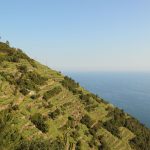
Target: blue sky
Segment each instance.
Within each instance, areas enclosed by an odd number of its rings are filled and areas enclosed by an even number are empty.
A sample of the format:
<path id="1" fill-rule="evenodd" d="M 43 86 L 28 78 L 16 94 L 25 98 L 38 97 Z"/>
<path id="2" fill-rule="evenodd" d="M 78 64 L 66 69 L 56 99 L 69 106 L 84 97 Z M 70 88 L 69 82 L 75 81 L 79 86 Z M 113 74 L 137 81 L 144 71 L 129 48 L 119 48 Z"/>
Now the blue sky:
<path id="1" fill-rule="evenodd" d="M 150 71 L 150 0 L 26 0 L 22 1 L 18 0 L 0 0 L 0 35 L 3 41 L 9 40 L 12 46 L 21 48 L 32 57 L 45 64 L 49 65 L 51 68 L 63 71 Z"/>

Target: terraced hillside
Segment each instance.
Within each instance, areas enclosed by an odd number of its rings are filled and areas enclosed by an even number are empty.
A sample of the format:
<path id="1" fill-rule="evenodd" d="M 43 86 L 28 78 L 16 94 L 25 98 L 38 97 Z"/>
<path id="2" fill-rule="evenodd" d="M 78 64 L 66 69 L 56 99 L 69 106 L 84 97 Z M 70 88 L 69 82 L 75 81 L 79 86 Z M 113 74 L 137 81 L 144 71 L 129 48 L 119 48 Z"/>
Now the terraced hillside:
<path id="1" fill-rule="evenodd" d="M 0 150 L 150 150 L 150 130 L 140 123 L 134 118 L 108 103 L 104 100 L 81 87 L 80 85 L 70 78 L 59 73 L 45 66 L 30 58 L 19 49 L 12 48 L 8 45 L 1 42 L 0 45 Z"/>

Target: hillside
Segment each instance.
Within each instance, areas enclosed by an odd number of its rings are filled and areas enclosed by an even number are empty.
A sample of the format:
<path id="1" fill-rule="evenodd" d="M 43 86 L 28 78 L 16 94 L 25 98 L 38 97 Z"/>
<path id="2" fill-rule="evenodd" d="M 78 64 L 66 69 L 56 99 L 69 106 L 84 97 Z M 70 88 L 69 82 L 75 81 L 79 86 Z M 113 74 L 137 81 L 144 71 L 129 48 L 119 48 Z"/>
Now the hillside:
<path id="1" fill-rule="evenodd" d="M 11 48 L 8 44 L 0 42 L 0 150 L 76 150 L 150 150 L 150 130 L 143 125 L 137 120 L 122 110 L 115 107 L 96 95 L 91 93 L 83 88 L 72 79 L 43 65 L 27 56 L 23 51 L 19 49 Z"/>

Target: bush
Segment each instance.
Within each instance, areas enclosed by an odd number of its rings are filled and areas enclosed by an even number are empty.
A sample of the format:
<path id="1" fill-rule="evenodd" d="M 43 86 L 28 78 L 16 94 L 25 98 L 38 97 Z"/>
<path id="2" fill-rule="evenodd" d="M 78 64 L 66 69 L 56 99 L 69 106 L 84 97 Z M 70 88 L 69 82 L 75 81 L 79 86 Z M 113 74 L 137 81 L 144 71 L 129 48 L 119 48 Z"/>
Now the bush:
<path id="1" fill-rule="evenodd" d="M 75 141 L 79 138 L 80 134 L 76 131 L 72 131 L 70 134 L 70 135 Z"/>
<path id="2" fill-rule="evenodd" d="M 38 74 L 34 72 L 26 72 L 26 70 L 27 70 L 25 66 L 20 66 L 19 68 L 23 74 L 22 75 L 20 78 L 15 81 L 15 80 L 12 80 L 16 82 L 15 83 L 16 87 L 19 87 L 20 88 L 20 92 L 24 95 L 28 94 L 30 92 L 28 91 L 34 90 L 32 91 L 37 91 L 39 90 L 38 85 L 43 85 L 47 79 L 43 77 L 42 77 Z"/>
<path id="3" fill-rule="evenodd" d="M 61 81 L 61 84 L 66 88 L 75 94 L 79 94 L 81 92 L 76 89 L 79 87 L 79 83 L 76 83 L 74 80 L 67 76 L 65 76 L 63 81 Z"/>
<path id="4" fill-rule="evenodd" d="M 7 61 L 12 62 L 19 62 L 19 58 L 17 56 L 13 55 L 12 56 L 8 56 L 6 59 Z"/>
<path id="5" fill-rule="evenodd" d="M 22 66 L 18 66 L 18 70 L 22 73 L 27 73 L 27 66 L 25 65 L 20 65 Z"/>
<path id="6" fill-rule="evenodd" d="M 84 108 L 89 112 L 93 111 L 99 106 L 96 104 L 91 104 L 93 105 L 89 105 Z"/>
<path id="7" fill-rule="evenodd" d="M 123 111 L 124 110 L 121 110 L 117 108 L 110 108 L 108 115 L 108 117 L 110 117 L 113 119 L 109 120 L 103 124 L 103 127 L 107 129 L 109 131 L 114 135 L 118 137 L 119 139 L 120 137 L 118 128 L 124 126 L 125 122 L 125 115 Z"/>
<path id="8" fill-rule="evenodd" d="M 15 146 L 17 146 L 13 143 L 18 143 L 21 139 L 22 138 L 20 133 L 19 133 L 18 129 L 13 127 L 12 124 L 14 124 L 16 120 L 16 119 L 13 113 L 10 112 L 12 111 L 11 108 L 10 108 L 8 109 L 7 109 L 0 111 L 0 149 L 15 149 Z"/>
<path id="9" fill-rule="evenodd" d="M 149 150 L 150 144 L 150 132 L 148 128 L 147 128 L 139 122 L 139 121 L 132 117 L 128 117 L 128 119 L 123 111 L 117 108 L 113 108 L 115 109 L 110 109 L 109 115 L 112 119 L 104 123 L 104 127 L 113 134 L 119 137 L 118 130 L 118 128 L 122 126 L 127 128 L 137 136 L 131 140 L 130 143 L 133 148 L 139 150 Z"/>
<path id="10" fill-rule="evenodd" d="M 88 135 L 90 132 L 91 135 L 95 137 L 96 136 L 97 136 L 98 129 L 99 130 L 102 126 L 102 122 L 98 121 L 98 123 L 97 123 L 91 128 L 89 128 L 89 130 Z"/>
<path id="11" fill-rule="evenodd" d="M 31 97 L 29 98 L 33 99 L 33 100 L 37 98 L 37 95 L 31 95 Z"/>
<path id="12" fill-rule="evenodd" d="M 67 127 L 74 128 L 75 126 L 75 121 L 73 117 L 69 116 L 68 118 Z"/>
<path id="13" fill-rule="evenodd" d="M 47 100 L 54 96 L 58 94 L 62 91 L 61 87 L 56 87 L 44 93 L 43 98 L 43 99 Z"/>
<path id="14" fill-rule="evenodd" d="M 0 42 L 0 52 L 2 53 L 9 54 L 13 54 L 13 52 L 17 49 L 12 48 L 8 45 L 6 43 Z"/>
<path id="15" fill-rule="evenodd" d="M 50 118 L 54 120 L 55 119 L 61 114 L 60 110 L 58 108 L 53 112 L 51 112 L 48 114 Z"/>
<path id="16" fill-rule="evenodd" d="M 89 129 L 93 124 L 93 122 L 91 118 L 86 114 L 87 115 L 84 115 L 80 121 L 83 125 L 84 123 Z"/>
<path id="17" fill-rule="evenodd" d="M 34 114 L 31 118 L 31 121 L 34 125 L 35 124 L 36 127 L 40 130 L 45 133 L 48 131 L 48 126 L 45 122 L 44 117 L 39 113 Z"/>
<path id="18" fill-rule="evenodd" d="M 53 106 L 54 105 L 50 102 L 48 102 L 48 108 L 52 108 Z"/>
<path id="19" fill-rule="evenodd" d="M 82 143 L 79 139 L 79 141 L 77 141 L 76 145 L 75 150 L 81 150 L 81 147 Z"/>
<path id="20" fill-rule="evenodd" d="M 126 119 L 125 124 L 124 126 L 133 132 L 133 133 L 137 136 L 131 140 L 130 143 L 133 147 L 134 148 L 138 150 L 149 150 L 150 144 L 150 130 L 143 125 L 137 120 L 135 118 L 131 117 L 131 118 Z"/>
<path id="21" fill-rule="evenodd" d="M 58 138 L 52 142 L 50 146 L 50 150 L 64 150 L 65 149 L 65 145 L 63 141 L 60 139 Z"/>
<path id="22" fill-rule="evenodd" d="M 103 127 L 113 134 L 115 136 L 119 137 L 119 133 L 118 126 L 116 126 L 115 120 L 110 120 L 106 122 L 103 124 Z"/>
<path id="23" fill-rule="evenodd" d="M 29 94 L 29 91 L 25 88 L 21 88 L 20 91 L 23 95 L 25 95 Z"/>
<path id="24" fill-rule="evenodd" d="M 98 103 L 97 105 L 93 99 L 92 100 L 91 94 L 84 94 L 82 93 L 79 97 L 81 100 L 82 104 L 86 105 L 85 106 L 85 108 L 88 112 L 93 111 L 98 107 Z"/>
<path id="25" fill-rule="evenodd" d="M 84 94 L 86 95 L 82 94 L 78 97 L 82 100 L 82 103 L 86 106 L 93 104 L 93 101 L 91 101 L 90 96 L 89 94 Z"/>
<path id="26" fill-rule="evenodd" d="M 39 139 L 34 139 L 30 141 L 28 141 L 24 139 L 23 140 L 22 139 L 15 150 L 51 150 L 51 145 L 52 145 L 51 141 L 47 140 Z"/>
<path id="27" fill-rule="evenodd" d="M 15 80 L 13 75 L 10 73 L 4 72 L 0 72 L 0 74 L 4 79 L 5 80 L 9 82 L 11 84 L 15 84 Z"/>
<path id="28" fill-rule="evenodd" d="M 17 110 L 19 110 L 19 106 L 18 105 L 14 105 L 13 104 L 12 109 L 16 111 Z"/>
<path id="29" fill-rule="evenodd" d="M 26 78 L 31 80 L 33 82 L 38 85 L 43 85 L 48 79 L 39 75 L 38 73 L 34 72 L 30 72 L 32 71 L 29 72 L 26 74 Z"/>
<path id="30" fill-rule="evenodd" d="M 30 141 L 28 141 L 24 139 L 23 138 L 17 146 L 16 146 L 15 150 L 61 150 L 65 149 L 65 145 L 61 139 L 57 138 L 57 139 L 53 141 L 41 139 L 34 139 Z"/>
<path id="31" fill-rule="evenodd" d="M 0 61 L 1 62 L 5 61 L 14 62 L 18 62 L 21 60 L 19 59 L 24 59 L 28 61 L 32 66 L 33 67 L 37 67 L 34 61 L 34 60 L 29 57 L 20 49 L 16 49 L 11 47 L 6 43 L 0 42 L 0 53 L 4 53 L 6 55 L 2 58 L 1 56 Z"/>

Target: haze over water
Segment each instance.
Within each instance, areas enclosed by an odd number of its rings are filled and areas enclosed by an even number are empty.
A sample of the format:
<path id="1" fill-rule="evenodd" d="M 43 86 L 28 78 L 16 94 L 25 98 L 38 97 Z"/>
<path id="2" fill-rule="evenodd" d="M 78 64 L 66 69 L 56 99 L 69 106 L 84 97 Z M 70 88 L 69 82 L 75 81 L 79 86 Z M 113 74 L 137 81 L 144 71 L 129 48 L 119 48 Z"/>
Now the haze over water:
<path id="1" fill-rule="evenodd" d="M 124 111 L 130 114 L 135 117 L 148 127 L 150 128 L 150 73 L 131 73 L 125 72 L 127 73 L 107 72 L 99 72 L 87 73 L 68 72 L 64 74 L 66 74 L 70 76 L 78 82 L 79 82 L 81 86 L 85 87 L 88 90 L 98 95 L 118 107 L 124 109 Z"/>

